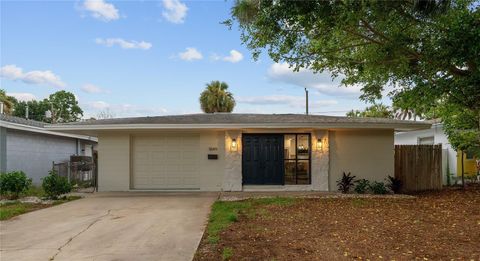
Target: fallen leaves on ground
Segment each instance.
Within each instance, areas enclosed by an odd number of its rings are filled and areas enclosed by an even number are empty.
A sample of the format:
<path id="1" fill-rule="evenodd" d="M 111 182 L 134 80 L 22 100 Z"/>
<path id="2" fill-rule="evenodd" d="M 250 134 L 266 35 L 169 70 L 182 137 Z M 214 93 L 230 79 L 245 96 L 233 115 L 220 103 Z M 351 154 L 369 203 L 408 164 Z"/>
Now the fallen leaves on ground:
<path id="1" fill-rule="evenodd" d="M 292 205 L 272 205 L 260 206 L 261 210 L 258 215 L 240 215 L 239 220 L 220 233 L 220 241 L 214 245 L 202 240 L 194 260 L 222 260 L 221 251 L 228 246 L 234 251 L 231 260 L 452 260 L 480 260 L 480 188 L 476 186 L 464 191 L 460 189 L 447 189 L 437 192 L 422 193 L 413 199 L 378 198 L 366 199 L 303 199 Z"/>

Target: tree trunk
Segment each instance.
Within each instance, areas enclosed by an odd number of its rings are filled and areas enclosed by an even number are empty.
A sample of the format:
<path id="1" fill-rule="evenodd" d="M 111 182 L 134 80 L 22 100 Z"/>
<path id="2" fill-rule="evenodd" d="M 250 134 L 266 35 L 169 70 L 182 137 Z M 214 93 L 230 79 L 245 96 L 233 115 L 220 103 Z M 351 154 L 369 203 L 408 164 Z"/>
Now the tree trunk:
<path id="1" fill-rule="evenodd" d="M 461 154 L 461 171 L 462 171 L 461 175 L 462 179 L 462 184 L 464 190 L 466 187 L 464 176 L 464 153 L 462 149 Z"/>

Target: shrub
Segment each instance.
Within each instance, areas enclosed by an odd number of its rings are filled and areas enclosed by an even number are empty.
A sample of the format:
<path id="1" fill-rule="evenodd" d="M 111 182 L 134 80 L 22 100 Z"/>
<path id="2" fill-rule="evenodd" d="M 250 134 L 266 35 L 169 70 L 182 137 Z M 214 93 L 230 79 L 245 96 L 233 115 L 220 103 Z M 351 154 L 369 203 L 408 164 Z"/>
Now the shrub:
<path id="1" fill-rule="evenodd" d="M 31 179 L 27 177 L 23 171 L 10 171 L 12 172 L 4 173 L 0 174 L 0 190 L 1 194 L 6 196 L 12 199 L 18 199 L 19 195 L 23 192 L 29 189 L 32 183 Z"/>
<path id="2" fill-rule="evenodd" d="M 354 189 L 354 190 L 356 193 L 363 194 L 367 192 L 370 184 L 368 180 L 364 179 L 359 179 L 361 180 L 356 181 L 356 185 Z"/>
<path id="3" fill-rule="evenodd" d="M 57 175 L 56 171 L 51 170 L 47 177 L 43 178 L 42 182 L 42 186 L 48 198 L 55 199 L 57 199 L 59 195 L 65 194 L 70 192 L 72 188 L 71 184 L 68 182 L 67 178 Z"/>
<path id="4" fill-rule="evenodd" d="M 348 193 L 350 190 L 354 185 L 354 180 L 356 176 L 351 176 L 351 175 L 350 171 L 347 175 L 344 171 L 341 179 L 337 181 L 338 190 L 342 192 L 343 193 Z"/>
<path id="5" fill-rule="evenodd" d="M 387 194 L 388 192 L 388 191 L 384 183 L 382 182 L 377 182 L 375 181 L 371 183 L 370 186 L 369 185 L 371 191 L 375 194 Z"/>
<path id="6" fill-rule="evenodd" d="M 394 193 L 399 193 L 401 189 L 403 184 L 401 180 L 397 178 L 390 176 L 388 176 L 387 179 L 387 185 L 390 190 Z"/>

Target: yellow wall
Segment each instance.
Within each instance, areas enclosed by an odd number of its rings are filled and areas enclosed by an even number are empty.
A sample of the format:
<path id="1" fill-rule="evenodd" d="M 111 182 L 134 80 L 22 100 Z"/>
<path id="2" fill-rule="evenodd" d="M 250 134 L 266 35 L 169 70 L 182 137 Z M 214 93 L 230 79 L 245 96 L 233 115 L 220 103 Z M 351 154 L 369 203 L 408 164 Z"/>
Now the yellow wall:
<path id="1" fill-rule="evenodd" d="M 467 159 L 467 157 L 466 153 L 463 154 L 464 162 L 464 172 L 466 176 L 475 176 L 477 173 L 476 165 L 476 161 L 475 158 L 471 159 Z M 462 163 L 461 158 L 462 160 L 462 154 L 460 150 L 458 153 L 457 151 L 457 176 L 461 176 L 462 174 Z"/>

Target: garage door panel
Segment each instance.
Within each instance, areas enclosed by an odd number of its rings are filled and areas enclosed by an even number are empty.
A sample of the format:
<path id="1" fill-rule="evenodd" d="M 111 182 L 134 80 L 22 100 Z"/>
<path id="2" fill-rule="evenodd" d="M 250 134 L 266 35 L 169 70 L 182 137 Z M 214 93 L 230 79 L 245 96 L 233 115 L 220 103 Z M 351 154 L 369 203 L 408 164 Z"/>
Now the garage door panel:
<path id="1" fill-rule="evenodd" d="M 186 189 L 199 188 L 199 165 L 199 139 L 198 135 L 172 135 L 168 136 L 157 136 L 135 137 L 133 139 L 132 152 L 133 166 L 132 170 L 133 188 L 138 189 Z"/>

